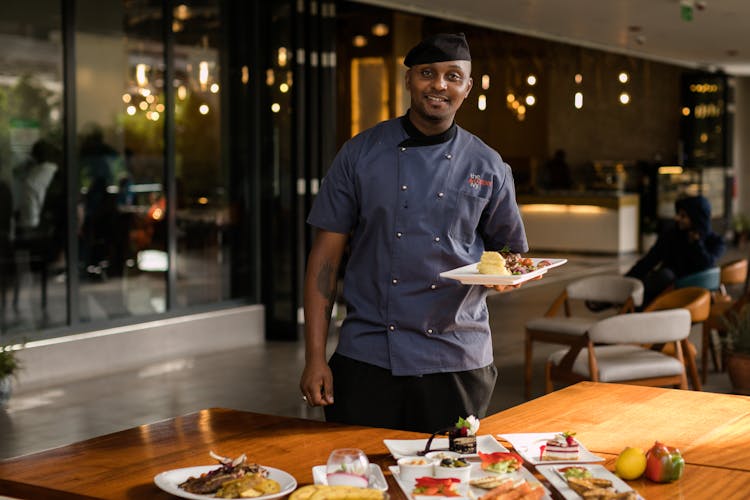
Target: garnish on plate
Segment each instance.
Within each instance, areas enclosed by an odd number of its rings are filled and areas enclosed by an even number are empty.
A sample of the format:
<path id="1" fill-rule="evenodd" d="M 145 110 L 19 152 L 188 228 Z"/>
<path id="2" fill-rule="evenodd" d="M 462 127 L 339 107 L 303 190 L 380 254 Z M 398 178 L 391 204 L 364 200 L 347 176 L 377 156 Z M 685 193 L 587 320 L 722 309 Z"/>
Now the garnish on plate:
<path id="1" fill-rule="evenodd" d="M 523 479 L 519 481 L 510 478 L 503 480 L 503 482 L 480 497 L 479 500 L 497 500 L 514 499 L 533 500 L 540 499 L 544 496 L 545 492 L 539 483 L 532 484 Z"/>
<path id="2" fill-rule="evenodd" d="M 487 471 L 500 474 L 517 471 L 522 466 L 523 460 L 517 453 L 511 452 L 503 452 L 485 453 L 479 452 L 478 454 L 481 460 L 481 469 Z"/>
<path id="3" fill-rule="evenodd" d="M 442 496 L 451 497 L 460 495 L 455 489 L 455 485 L 461 482 L 456 478 L 441 478 L 429 477 L 420 477 L 415 479 L 415 487 L 412 493 L 413 495 Z"/>

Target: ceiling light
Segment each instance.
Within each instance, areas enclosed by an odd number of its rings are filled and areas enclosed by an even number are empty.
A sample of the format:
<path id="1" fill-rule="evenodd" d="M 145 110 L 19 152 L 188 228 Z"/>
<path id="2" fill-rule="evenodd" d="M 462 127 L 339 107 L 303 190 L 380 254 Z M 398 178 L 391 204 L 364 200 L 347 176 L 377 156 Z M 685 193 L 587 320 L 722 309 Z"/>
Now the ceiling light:
<path id="1" fill-rule="evenodd" d="M 528 85 L 533 86 L 537 83 L 537 79 L 535 75 L 531 74 L 530 73 L 527 77 L 526 82 L 527 80 Z"/>
<path id="2" fill-rule="evenodd" d="M 627 72 L 623 71 L 621 72 L 620 72 L 618 76 L 618 80 L 623 84 L 628 82 L 629 78 L 629 76 Z"/>
<path id="3" fill-rule="evenodd" d="M 625 105 L 629 104 L 630 100 L 630 95 L 626 92 L 622 92 L 619 96 L 619 100 L 621 104 Z"/>
<path id="4" fill-rule="evenodd" d="M 477 104 L 478 108 L 481 112 L 485 110 L 487 105 L 486 101 L 486 97 L 484 94 L 480 94 L 478 98 L 478 102 Z"/>
<path id="5" fill-rule="evenodd" d="M 578 73 L 574 76 L 574 80 L 576 84 L 580 84 L 582 83 L 583 77 L 581 73 Z"/>
<path id="6" fill-rule="evenodd" d="M 574 107 L 577 109 L 582 109 L 583 105 L 583 93 L 581 92 L 576 92 L 574 96 Z"/>
<path id="7" fill-rule="evenodd" d="M 530 94 L 525 97 L 525 101 L 528 106 L 533 106 L 535 103 L 535 96 L 532 94 Z"/>
<path id="8" fill-rule="evenodd" d="M 486 74 L 483 74 L 481 80 L 481 85 L 482 89 L 486 90 L 489 89 L 490 85 L 490 76 Z"/>
<path id="9" fill-rule="evenodd" d="M 353 46 L 358 47 L 358 48 L 365 47 L 368 43 L 367 38 L 361 35 L 358 35 L 353 38 L 352 42 Z"/>
<path id="10" fill-rule="evenodd" d="M 389 32 L 389 26 L 383 23 L 378 23 L 374 25 L 373 25 L 371 30 L 372 34 L 378 37 L 382 37 L 387 36 Z"/>

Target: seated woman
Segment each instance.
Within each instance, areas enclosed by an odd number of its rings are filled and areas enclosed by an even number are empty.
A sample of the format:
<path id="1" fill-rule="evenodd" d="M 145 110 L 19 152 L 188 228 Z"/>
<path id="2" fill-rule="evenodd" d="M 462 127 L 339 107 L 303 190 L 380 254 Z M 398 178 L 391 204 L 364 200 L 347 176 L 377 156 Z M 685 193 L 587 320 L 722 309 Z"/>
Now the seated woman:
<path id="1" fill-rule="evenodd" d="M 625 275 L 640 279 L 644 285 L 644 307 L 679 278 L 714 267 L 726 248 L 723 238 L 711 230 L 711 206 L 704 196 L 689 196 L 677 200 L 675 204 L 675 225 L 660 234 L 656 242 L 643 257 L 638 260 Z"/>

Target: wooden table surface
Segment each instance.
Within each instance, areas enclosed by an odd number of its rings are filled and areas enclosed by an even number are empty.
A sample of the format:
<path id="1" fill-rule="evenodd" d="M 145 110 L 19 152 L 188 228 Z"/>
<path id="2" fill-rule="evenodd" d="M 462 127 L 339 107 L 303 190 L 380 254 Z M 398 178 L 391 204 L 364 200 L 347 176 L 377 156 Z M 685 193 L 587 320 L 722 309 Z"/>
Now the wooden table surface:
<path id="1" fill-rule="evenodd" d="M 175 498 L 157 488 L 152 481 L 155 475 L 166 470 L 213 463 L 208 454 L 209 449 L 228 457 L 247 453 L 250 460 L 287 471 L 295 477 L 300 485 L 312 483 L 312 466 L 324 464 L 331 449 L 352 446 L 364 449 L 371 461 L 386 471 L 391 497 L 396 500 L 405 498 L 386 468 L 395 464 L 382 439 L 425 439 L 425 434 L 335 424 L 221 409 L 207 409 L 196 413 L 142 426 L 31 455 L 0 461 L 0 494 L 21 498 L 42 499 L 164 499 Z M 612 470 L 615 457 L 626 446 L 650 447 L 656 439 L 682 450 L 687 464 L 683 478 L 676 483 L 661 485 L 642 479 L 628 482 L 646 499 L 707 498 L 720 495 L 721 500 L 750 498 L 750 397 L 584 382 L 488 417 L 481 421 L 480 434 L 575 431 L 581 442 L 591 451 L 606 458 L 605 466 Z"/>

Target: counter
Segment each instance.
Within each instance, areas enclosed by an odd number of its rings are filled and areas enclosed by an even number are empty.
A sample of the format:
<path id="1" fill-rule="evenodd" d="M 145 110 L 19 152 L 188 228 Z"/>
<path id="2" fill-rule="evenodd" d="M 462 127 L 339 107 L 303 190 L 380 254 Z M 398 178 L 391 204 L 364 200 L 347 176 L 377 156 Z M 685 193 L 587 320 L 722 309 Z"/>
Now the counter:
<path id="1" fill-rule="evenodd" d="M 548 251 L 622 254 L 639 251 L 639 194 L 602 192 L 590 193 L 568 192 L 555 193 L 528 195 L 518 195 L 517 199 L 525 227 L 531 252 Z"/>

